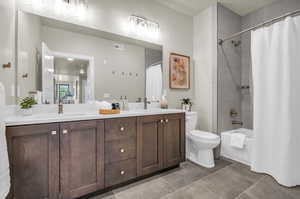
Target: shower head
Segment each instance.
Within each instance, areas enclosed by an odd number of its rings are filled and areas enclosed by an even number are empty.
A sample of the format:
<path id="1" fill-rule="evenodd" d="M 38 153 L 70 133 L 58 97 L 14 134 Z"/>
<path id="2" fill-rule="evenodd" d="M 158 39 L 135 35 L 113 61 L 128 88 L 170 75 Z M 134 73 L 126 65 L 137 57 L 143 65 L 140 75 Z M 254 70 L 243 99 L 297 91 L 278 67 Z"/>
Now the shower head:
<path id="1" fill-rule="evenodd" d="M 232 40 L 231 42 L 234 46 L 235 47 L 236 47 L 240 46 L 242 42 L 240 40 L 236 41 L 237 40 Z"/>

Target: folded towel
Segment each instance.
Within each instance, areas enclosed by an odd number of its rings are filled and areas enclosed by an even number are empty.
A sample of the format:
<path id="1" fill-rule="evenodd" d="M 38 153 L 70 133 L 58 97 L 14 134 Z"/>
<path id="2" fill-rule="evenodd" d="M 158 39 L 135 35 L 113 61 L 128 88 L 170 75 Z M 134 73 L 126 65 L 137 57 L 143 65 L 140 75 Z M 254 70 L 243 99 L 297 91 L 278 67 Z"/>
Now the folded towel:
<path id="1" fill-rule="evenodd" d="M 239 133 L 235 133 L 231 134 L 230 146 L 235 147 L 241 149 L 245 148 L 244 147 L 246 136 L 245 134 Z"/>
<path id="2" fill-rule="evenodd" d="M 5 105 L 5 90 L 3 85 L 0 81 L 0 199 L 4 199 L 7 195 L 9 193 L 10 185 L 10 180 L 9 165 L 7 147 L 5 132 L 5 124 L 3 120 L 4 115 L 2 113 L 4 112 L 3 109 Z"/>
<path id="3" fill-rule="evenodd" d="M 97 109 L 102 109 L 111 110 L 112 108 L 112 104 L 108 102 L 104 101 L 98 102 L 100 101 L 97 101 L 95 102 L 97 107 L 99 108 Z"/>
<path id="4" fill-rule="evenodd" d="M 5 172 L 0 174 L 0 199 L 2 199 L 6 198 L 7 194 L 8 195 L 10 188 L 10 175 L 9 171 L 7 171 Z"/>

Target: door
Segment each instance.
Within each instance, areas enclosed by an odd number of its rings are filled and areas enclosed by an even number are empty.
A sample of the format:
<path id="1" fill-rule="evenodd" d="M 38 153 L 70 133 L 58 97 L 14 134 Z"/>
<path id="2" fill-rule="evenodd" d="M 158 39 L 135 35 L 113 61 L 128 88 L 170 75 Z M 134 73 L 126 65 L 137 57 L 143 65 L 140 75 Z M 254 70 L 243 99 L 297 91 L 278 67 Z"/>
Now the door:
<path id="1" fill-rule="evenodd" d="M 164 168 L 166 168 L 178 165 L 181 162 L 185 160 L 185 119 L 184 114 L 174 114 L 170 115 L 165 115 L 164 126 Z"/>
<path id="2" fill-rule="evenodd" d="M 138 118 L 137 127 L 137 172 L 138 176 L 146 175 L 157 171 L 161 170 L 163 166 L 163 117 L 159 115 L 157 116 L 146 116 Z"/>
<path id="3" fill-rule="evenodd" d="M 60 139 L 61 147 L 61 182 L 62 198 L 67 199 L 76 198 L 81 196 L 104 188 L 104 121 L 95 121 L 85 121 L 65 123 L 61 124 L 61 141 Z"/>
<path id="4" fill-rule="evenodd" d="M 43 97 L 44 103 L 53 104 L 54 104 L 54 57 L 53 53 L 48 47 L 45 43 L 42 43 L 42 87 Z"/>
<path id="5" fill-rule="evenodd" d="M 9 198 L 22 199 L 57 199 L 59 194 L 59 125 L 55 124 L 45 124 L 43 125 L 38 125 L 14 127 L 9 127 L 7 130 L 8 147 L 10 160 L 12 181 L 11 193 Z"/>
<path id="6" fill-rule="evenodd" d="M 14 89 L 15 81 L 15 75 L 16 69 L 14 65 L 14 47 L 15 41 L 14 43 L 15 36 L 14 38 L 15 18 L 14 14 L 15 8 L 15 0 L 2 0 L 0 3 L 0 25 L 1 29 L 0 34 L 0 82 L 5 86 L 6 92 L 6 104 L 15 104 L 15 93 Z"/>

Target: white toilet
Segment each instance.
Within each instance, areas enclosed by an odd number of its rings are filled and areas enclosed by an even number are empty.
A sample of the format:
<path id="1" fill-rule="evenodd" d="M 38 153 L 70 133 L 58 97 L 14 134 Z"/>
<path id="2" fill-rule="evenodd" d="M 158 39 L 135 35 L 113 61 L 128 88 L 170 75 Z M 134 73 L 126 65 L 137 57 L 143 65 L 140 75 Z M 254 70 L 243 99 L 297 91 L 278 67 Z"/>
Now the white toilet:
<path id="1" fill-rule="evenodd" d="M 220 137 L 210 132 L 206 132 L 194 129 L 196 128 L 198 116 L 196 112 L 186 112 L 186 158 L 191 161 L 201 166 L 209 168 L 213 168 L 215 166 L 214 161 L 213 149 L 217 147 L 220 143 Z"/>

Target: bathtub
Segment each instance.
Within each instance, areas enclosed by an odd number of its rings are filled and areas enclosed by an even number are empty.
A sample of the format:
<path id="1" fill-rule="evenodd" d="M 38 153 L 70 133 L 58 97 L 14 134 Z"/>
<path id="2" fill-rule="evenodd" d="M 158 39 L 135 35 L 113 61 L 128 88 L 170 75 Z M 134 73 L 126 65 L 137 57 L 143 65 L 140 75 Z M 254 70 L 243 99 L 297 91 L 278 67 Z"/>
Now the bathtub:
<path id="1" fill-rule="evenodd" d="M 242 129 L 237 129 L 230 131 L 222 132 L 221 135 L 221 156 L 238 162 L 245 164 L 250 166 L 251 162 L 251 158 L 253 141 L 253 130 L 241 128 Z M 243 149 L 240 149 L 230 146 L 231 134 L 233 134 L 234 133 L 241 133 L 246 135 L 245 145 Z"/>

